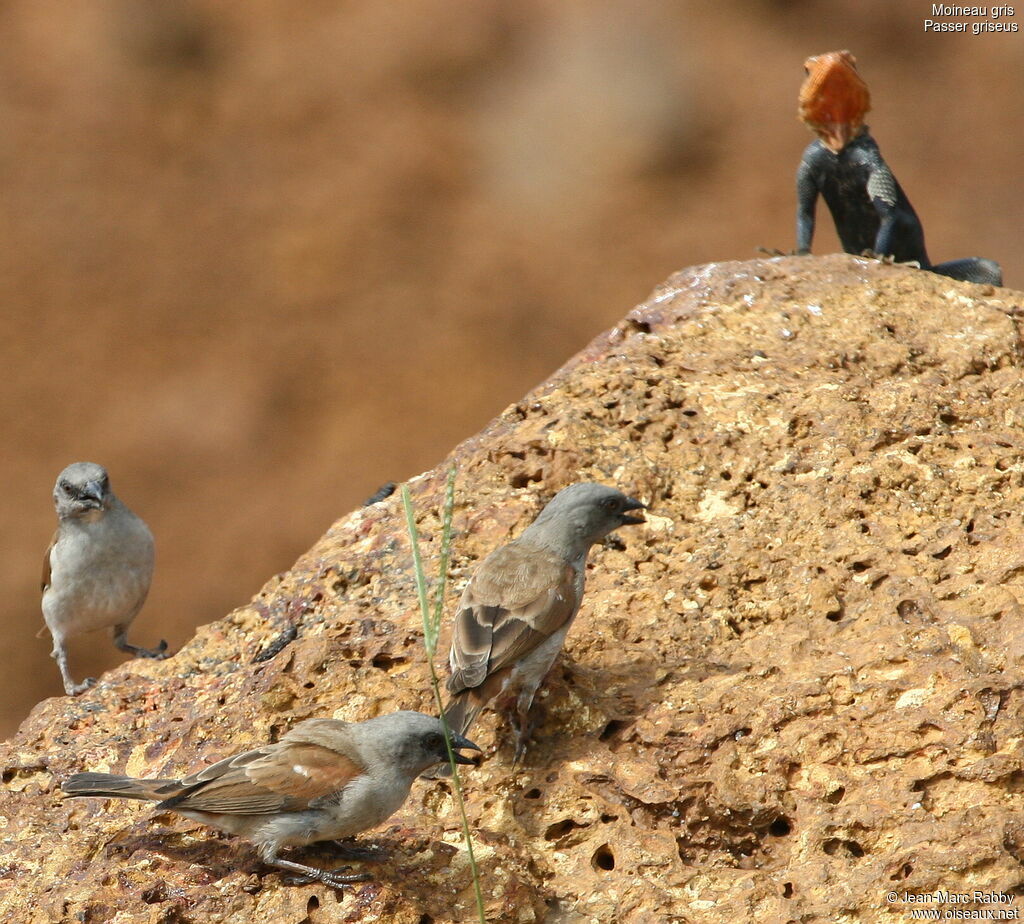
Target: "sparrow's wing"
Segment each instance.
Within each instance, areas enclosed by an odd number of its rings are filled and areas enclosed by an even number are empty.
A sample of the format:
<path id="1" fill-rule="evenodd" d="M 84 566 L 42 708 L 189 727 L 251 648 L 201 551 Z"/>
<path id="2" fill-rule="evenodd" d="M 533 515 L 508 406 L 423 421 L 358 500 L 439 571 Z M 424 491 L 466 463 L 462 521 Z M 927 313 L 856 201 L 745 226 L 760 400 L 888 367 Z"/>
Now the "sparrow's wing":
<path id="1" fill-rule="evenodd" d="M 244 753 L 212 765 L 182 781 L 183 792 L 161 804 L 162 808 L 238 814 L 258 814 L 302 810 L 319 800 L 339 793 L 356 777 L 365 772 L 364 768 L 341 753 L 319 744 L 283 741 Z"/>
<path id="2" fill-rule="evenodd" d="M 547 639 L 571 619 L 578 606 L 574 569 L 561 558 L 548 551 L 512 543 L 494 552 L 481 564 L 464 592 L 455 621 L 450 659 L 452 670 L 447 689 L 453 693 L 479 686 L 490 675 L 515 662 Z"/>
<path id="3" fill-rule="evenodd" d="M 181 781 L 182 787 L 189 788 L 221 778 L 234 769 L 244 767 L 258 759 L 266 756 L 273 749 L 274 745 L 269 745 L 241 753 L 224 759 L 185 777 Z"/>
<path id="4" fill-rule="evenodd" d="M 43 594 L 49 588 L 51 581 L 51 554 L 57 541 L 58 536 L 58 532 L 55 532 L 45 553 L 43 561 L 41 587 Z"/>

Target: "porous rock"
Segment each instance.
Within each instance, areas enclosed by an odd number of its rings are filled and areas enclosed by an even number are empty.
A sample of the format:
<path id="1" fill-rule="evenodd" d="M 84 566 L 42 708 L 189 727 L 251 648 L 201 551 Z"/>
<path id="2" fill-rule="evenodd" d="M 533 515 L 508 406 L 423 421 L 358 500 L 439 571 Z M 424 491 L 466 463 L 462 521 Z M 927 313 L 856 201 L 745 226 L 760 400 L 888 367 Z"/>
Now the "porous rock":
<path id="1" fill-rule="evenodd" d="M 1019 337 L 1022 294 L 962 284 L 914 269 L 837 255 L 715 264 L 680 272 L 551 378 L 411 486 L 431 572 L 436 563 L 445 472 L 458 468 L 450 605 L 480 558 L 521 530 L 558 488 L 581 478 L 614 484 L 651 505 L 646 525 L 625 529 L 592 552 L 584 608 L 537 704 L 538 728 L 524 767 L 513 769 L 500 717 L 486 712 L 473 732 L 490 757 L 462 775 L 490 922 L 875 921 L 906 912 L 903 893 L 1024 891 L 1024 822 L 1020 821 L 1024 714 L 1024 360 Z M 448 782 L 418 782 L 406 807 L 368 839 L 387 848 L 374 881 L 341 892 L 318 885 L 285 885 L 244 842 L 134 803 L 61 799 L 59 780 L 84 768 L 171 777 L 273 738 L 306 716 L 360 719 L 398 708 L 433 708 L 400 499 L 394 496 L 342 518 L 289 572 L 272 579 L 249 605 L 206 627 L 172 660 L 126 662 L 82 697 L 45 700 L 0 750 L 0 913 L 6 921 L 310 923 L 341 921 L 437 922 L 474 920 L 470 877 Z M 334 866 L 330 844 L 300 852 L 309 863 Z"/>

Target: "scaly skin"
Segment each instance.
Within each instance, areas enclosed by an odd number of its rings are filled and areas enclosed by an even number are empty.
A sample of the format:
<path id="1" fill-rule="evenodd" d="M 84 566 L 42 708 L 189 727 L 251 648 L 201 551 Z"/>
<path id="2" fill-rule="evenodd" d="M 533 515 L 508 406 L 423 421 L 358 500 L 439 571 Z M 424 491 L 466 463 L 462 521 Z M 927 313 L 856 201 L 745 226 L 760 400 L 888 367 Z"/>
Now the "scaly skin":
<path id="1" fill-rule="evenodd" d="M 863 119 L 870 108 L 870 92 L 857 72 L 855 58 L 846 50 L 809 57 L 804 64 L 807 75 L 799 95 L 799 117 L 819 138 L 806 147 L 797 175 L 797 254 L 809 254 L 814 233 L 817 196 L 822 195 L 831 213 L 844 251 L 856 254 L 870 253 L 902 263 L 916 263 L 923 269 L 964 281 L 1002 285 L 1000 265 L 984 258 L 969 258 L 933 265 L 927 254 L 921 222 L 880 152 Z"/>

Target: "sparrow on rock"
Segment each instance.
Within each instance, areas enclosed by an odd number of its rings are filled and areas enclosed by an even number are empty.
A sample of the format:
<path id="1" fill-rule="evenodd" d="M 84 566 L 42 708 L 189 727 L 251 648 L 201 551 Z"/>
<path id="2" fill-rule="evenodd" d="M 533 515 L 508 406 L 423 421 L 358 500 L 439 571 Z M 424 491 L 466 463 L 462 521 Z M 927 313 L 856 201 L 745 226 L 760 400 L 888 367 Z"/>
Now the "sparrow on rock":
<path id="1" fill-rule="evenodd" d="M 318 881 L 334 888 L 369 878 L 366 874 L 345 874 L 347 867 L 326 871 L 278 857 L 279 850 L 288 846 L 303 846 L 316 841 L 345 838 L 382 823 L 403 805 L 418 774 L 448 759 L 441 720 L 417 712 L 401 711 L 356 723 L 320 718 L 300 722 L 277 742 L 223 760 L 181 779 L 139 779 L 107 773 L 76 773 L 61 785 L 68 796 L 138 799 L 157 803 L 158 811 L 172 811 L 225 832 L 244 837 L 256 845 L 263 863 L 298 874 L 296 881 Z M 480 749 L 461 735 L 450 736 L 455 762 L 473 764 L 459 749 Z"/>
<path id="2" fill-rule="evenodd" d="M 110 627 L 115 646 L 138 657 L 167 658 L 165 640 L 154 651 L 138 647 L 127 642 L 127 630 L 146 600 L 154 567 L 154 540 L 146 524 L 119 500 L 111 489 L 108 475 L 104 467 L 88 461 L 70 464 L 58 475 L 53 494 L 59 524 L 44 558 L 42 581 L 42 611 L 53 640 L 52 656 L 57 660 L 67 695 L 79 694 L 96 682 L 91 677 L 77 684 L 69 673 L 66 640 L 78 634 Z"/>
<path id="3" fill-rule="evenodd" d="M 583 482 L 570 485 L 555 496 L 518 538 L 491 553 L 477 568 L 462 595 L 455 621 L 450 656 L 450 677 L 446 686 L 452 698 L 444 714 L 451 730 L 464 735 L 480 711 L 493 700 L 501 707 L 514 706 L 517 721 L 514 726 L 516 764 L 524 755 L 529 735 L 528 714 L 536 692 L 558 655 L 583 597 L 587 554 L 591 546 L 620 526 L 644 523 L 644 519 L 630 514 L 646 505 L 602 484 Z"/>

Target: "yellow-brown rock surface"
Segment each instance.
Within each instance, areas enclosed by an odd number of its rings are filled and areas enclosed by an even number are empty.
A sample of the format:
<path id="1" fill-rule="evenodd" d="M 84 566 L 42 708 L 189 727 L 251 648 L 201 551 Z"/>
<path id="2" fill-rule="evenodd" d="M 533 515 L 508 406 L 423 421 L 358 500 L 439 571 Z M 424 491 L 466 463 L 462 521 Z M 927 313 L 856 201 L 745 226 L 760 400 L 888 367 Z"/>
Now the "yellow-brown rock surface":
<path id="1" fill-rule="evenodd" d="M 716 264 L 682 271 L 546 382 L 411 486 L 424 537 L 436 551 L 445 469 L 458 466 L 452 599 L 479 559 L 525 526 L 554 491 L 581 477 L 616 484 L 650 504 L 649 520 L 593 550 L 584 609 L 536 707 L 541 720 L 525 767 L 514 771 L 503 746 L 464 778 L 490 920 L 515 922 L 848 921 L 903 920 L 911 906 L 886 901 L 887 893 L 1024 889 L 1024 747 L 1024 356 L 1019 339 L 1022 294 L 965 285 L 919 271 L 841 255 Z M 271 580 L 251 603 L 208 627 L 168 662 L 127 662 L 81 698 L 43 701 L 0 753 L 0 912 L 6 921 L 322 924 L 337 921 L 440 922 L 473 920 L 471 884 L 447 783 L 419 782 L 405 808 L 370 839 L 389 848 L 376 881 L 341 892 L 318 886 L 284 886 L 245 843 L 131 802 L 61 801 L 58 781 L 83 768 L 171 776 L 267 740 L 309 715 L 361 719 L 396 708 L 431 709 L 409 550 L 399 500 L 394 497 L 340 519 L 290 571 Z M 501 721 L 487 712 L 473 735 L 490 752 L 500 738 Z M 298 637 L 267 661 L 252 662 L 291 626 Z M 302 852 L 311 864 L 333 865 L 330 844 Z"/>

